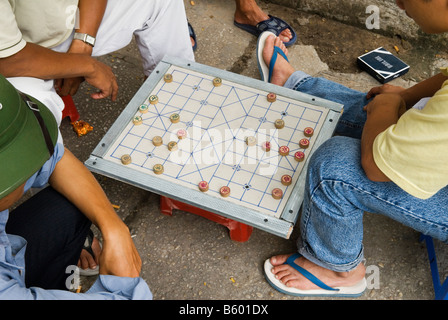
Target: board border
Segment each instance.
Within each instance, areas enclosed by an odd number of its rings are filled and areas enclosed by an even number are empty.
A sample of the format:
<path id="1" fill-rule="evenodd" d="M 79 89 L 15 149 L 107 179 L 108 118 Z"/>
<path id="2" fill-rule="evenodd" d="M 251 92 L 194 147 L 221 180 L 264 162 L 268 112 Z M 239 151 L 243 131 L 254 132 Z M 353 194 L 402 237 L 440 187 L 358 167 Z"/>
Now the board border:
<path id="1" fill-rule="evenodd" d="M 234 73 L 194 62 L 168 56 L 165 56 L 127 105 L 85 162 L 86 167 L 91 171 L 166 197 L 218 214 L 230 219 L 238 221 L 287 239 L 290 237 L 299 215 L 305 188 L 305 179 L 308 166 L 308 160 L 319 146 L 333 135 L 336 126 L 343 111 L 343 105 L 327 100 Z M 327 117 L 323 121 L 321 130 L 312 148 L 308 153 L 307 159 L 288 200 L 279 218 L 267 215 L 240 205 L 199 192 L 193 192 L 172 182 L 161 179 L 155 176 L 144 175 L 131 169 L 104 159 L 106 153 L 134 116 L 138 106 L 142 104 L 148 97 L 148 93 L 153 91 L 166 72 L 172 65 L 215 77 L 259 90 L 270 92 L 295 100 L 328 109 Z"/>

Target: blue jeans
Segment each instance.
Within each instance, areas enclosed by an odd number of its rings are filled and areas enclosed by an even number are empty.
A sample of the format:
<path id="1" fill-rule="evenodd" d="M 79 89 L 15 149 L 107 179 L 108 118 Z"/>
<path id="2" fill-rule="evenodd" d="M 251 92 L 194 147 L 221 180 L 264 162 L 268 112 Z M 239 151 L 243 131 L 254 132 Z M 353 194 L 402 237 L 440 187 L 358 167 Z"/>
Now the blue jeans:
<path id="1" fill-rule="evenodd" d="M 340 103 L 344 105 L 344 111 L 336 129 L 336 136 L 323 143 L 310 159 L 300 225 L 301 234 L 298 240 L 298 251 L 307 259 L 325 268 L 339 272 L 351 271 L 363 261 L 363 212 L 383 214 L 415 230 L 448 243 L 448 186 L 429 199 L 423 200 L 414 197 L 404 191 L 392 182 L 372 182 L 367 178 L 361 165 L 360 139 L 366 118 L 363 108 L 368 102 L 365 93 L 359 92 L 322 78 L 314 78 L 298 70 L 285 82 L 285 87 Z"/>

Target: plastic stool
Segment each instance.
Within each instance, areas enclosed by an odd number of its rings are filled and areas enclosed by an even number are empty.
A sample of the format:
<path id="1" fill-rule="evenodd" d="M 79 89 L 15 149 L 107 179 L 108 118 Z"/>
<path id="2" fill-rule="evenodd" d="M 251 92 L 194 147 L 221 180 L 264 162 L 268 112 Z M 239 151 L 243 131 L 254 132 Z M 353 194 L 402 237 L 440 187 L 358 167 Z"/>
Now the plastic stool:
<path id="1" fill-rule="evenodd" d="M 68 117 L 70 118 L 70 122 L 75 122 L 79 120 L 80 116 L 75 105 L 71 95 L 66 95 L 68 96 L 61 97 L 63 101 L 65 106 L 62 113 L 62 119 Z"/>
<path id="2" fill-rule="evenodd" d="M 247 242 L 254 228 L 240 222 L 223 217 L 214 213 L 209 212 L 181 202 L 173 200 L 167 197 L 161 196 L 160 199 L 160 208 L 162 213 L 166 215 L 172 216 L 172 210 L 176 209 L 191 213 L 198 215 L 225 226 L 229 229 L 230 233 L 230 238 L 235 241 L 240 242 Z"/>
<path id="3" fill-rule="evenodd" d="M 435 300 L 448 300 L 448 277 L 442 284 L 440 277 L 438 269 L 436 255 L 433 241 L 432 237 L 422 234 L 421 233 L 420 241 L 425 241 L 426 244 L 431 271 L 435 296 Z"/>

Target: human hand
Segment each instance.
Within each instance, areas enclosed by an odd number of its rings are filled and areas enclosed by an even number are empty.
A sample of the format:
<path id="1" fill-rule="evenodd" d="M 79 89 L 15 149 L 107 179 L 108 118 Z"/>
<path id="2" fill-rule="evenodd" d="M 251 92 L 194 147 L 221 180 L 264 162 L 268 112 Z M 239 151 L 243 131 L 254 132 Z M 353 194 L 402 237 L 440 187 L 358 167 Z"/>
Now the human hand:
<path id="1" fill-rule="evenodd" d="M 77 78 L 56 79 L 54 83 L 55 88 L 57 92 L 60 96 L 75 95 L 78 90 L 81 83 L 85 80 L 84 77 L 75 77 Z"/>
<path id="2" fill-rule="evenodd" d="M 388 93 L 394 93 L 399 94 L 406 90 L 402 87 L 389 84 L 384 84 L 384 85 L 371 88 L 366 97 L 368 99 L 370 99 L 379 94 Z"/>
<path id="3" fill-rule="evenodd" d="M 111 97 L 112 101 L 116 101 L 118 90 L 118 86 L 115 75 L 110 67 L 102 63 L 91 57 L 93 51 L 93 47 L 79 40 L 73 40 L 67 53 L 84 56 L 88 59 L 88 64 L 93 68 L 89 68 L 90 72 L 84 75 L 84 77 L 69 78 L 56 80 L 55 87 L 60 90 L 58 93 L 62 96 L 69 95 L 67 94 L 74 95 L 77 91 L 80 85 L 84 80 L 99 90 L 97 92 L 90 95 L 94 99 L 101 99 Z"/>
<path id="4" fill-rule="evenodd" d="M 60 96 L 75 95 L 78 90 L 81 83 L 85 80 L 84 77 L 76 77 L 74 78 L 56 79 L 54 85 L 56 90 Z M 91 56 L 93 49 L 93 47 L 81 41 L 75 40 L 71 43 L 69 50 L 68 48 L 67 53 L 76 54 L 81 54 Z"/>
<path id="5" fill-rule="evenodd" d="M 127 228 L 124 229 L 126 230 L 103 233 L 103 246 L 99 261 L 100 269 L 100 274 L 120 276 L 121 277 L 138 277 L 140 274 L 142 262 L 140 257 L 134 244 Z"/>
<path id="6" fill-rule="evenodd" d="M 116 100 L 118 93 L 118 86 L 116 78 L 110 67 L 92 58 L 93 62 L 93 71 L 86 75 L 84 77 L 87 82 L 98 89 L 99 91 L 90 95 L 94 99 L 101 99 L 111 97 L 112 102 Z"/>
<path id="7" fill-rule="evenodd" d="M 388 111 L 394 112 L 398 112 L 398 118 L 406 112 L 406 105 L 404 99 L 396 92 L 394 93 L 387 93 L 377 94 L 374 99 L 363 108 L 367 113 L 368 117 L 372 113 L 376 111 L 380 108 L 382 109 L 381 112 Z"/>

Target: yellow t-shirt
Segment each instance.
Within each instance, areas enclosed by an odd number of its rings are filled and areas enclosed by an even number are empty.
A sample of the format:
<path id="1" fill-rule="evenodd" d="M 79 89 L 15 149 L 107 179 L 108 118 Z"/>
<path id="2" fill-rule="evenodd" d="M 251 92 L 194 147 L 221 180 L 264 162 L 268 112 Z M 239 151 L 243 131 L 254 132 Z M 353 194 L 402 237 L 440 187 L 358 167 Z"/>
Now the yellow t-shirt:
<path id="1" fill-rule="evenodd" d="M 427 199 L 434 195 L 441 189 L 448 185 L 448 81 L 446 81 L 441 88 L 427 103 L 423 109 L 410 109 L 400 118 L 397 124 L 393 125 L 376 137 L 373 148 L 375 163 L 384 174 L 406 192 L 418 198 Z M 448 72 L 444 68 L 443 73 L 448 76 Z"/>
<path id="2" fill-rule="evenodd" d="M 0 0 L 0 58 L 8 57 L 20 51 L 25 46 L 27 42 L 34 43 L 49 48 L 55 47 L 67 39 L 73 31 L 76 14 L 77 10 L 78 0 L 40 0 L 36 1 L 26 0 Z"/>

